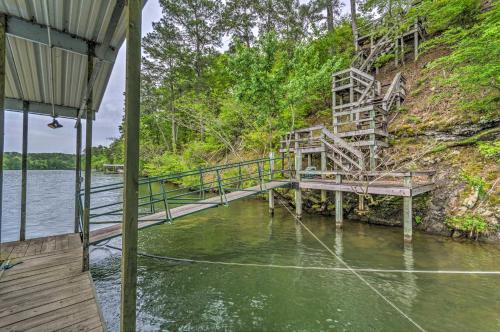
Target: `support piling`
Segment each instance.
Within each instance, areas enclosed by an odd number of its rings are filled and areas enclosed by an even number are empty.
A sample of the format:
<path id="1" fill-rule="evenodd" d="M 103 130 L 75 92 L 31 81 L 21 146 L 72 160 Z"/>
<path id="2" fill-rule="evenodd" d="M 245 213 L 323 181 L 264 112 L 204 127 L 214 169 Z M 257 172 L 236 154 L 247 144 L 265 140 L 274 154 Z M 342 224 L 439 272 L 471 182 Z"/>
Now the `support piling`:
<path id="1" fill-rule="evenodd" d="M 92 137 L 93 113 L 91 108 L 92 102 L 92 92 L 90 92 L 86 104 L 86 126 L 85 149 L 85 180 L 84 186 L 85 190 L 84 197 L 84 210 L 83 231 L 82 229 L 83 237 L 83 271 L 89 271 L 89 243 L 90 221 L 90 198 L 91 184 L 92 154 Z M 90 80 L 93 70 L 93 46 L 89 44 L 87 59 L 87 85 L 90 85 Z"/>
<path id="2" fill-rule="evenodd" d="M 295 189 L 295 202 L 296 214 L 298 218 L 301 218 L 302 214 L 302 195 L 301 190 L 299 186 L 300 180 L 300 172 L 302 169 L 302 153 L 300 149 L 299 148 L 299 136 L 297 132 L 295 135 L 295 176 L 297 181 L 298 181 L 297 185 Z"/>
<path id="3" fill-rule="evenodd" d="M 412 241 L 412 197 L 411 195 L 408 197 L 403 197 L 403 209 L 404 235 L 404 239 L 407 243 L 408 242 Z M 411 189 L 412 185 L 411 180 L 411 176 L 408 176 L 404 178 L 404 185 L 409 188 Z"/>
<path id="4" fill-rule="evenodd" d="M 27 208 L 26 204 L 27 200 L 27 164 L 28 142 L 28 120 L 29 104 L 26 100 L 23 103 L 23 122 L 22 145 L 22 156 L 21 167 L 22 171 L 21 188 L 21 193 L 20 232 L 20 241 L 24 241 L 26 238 L 26 214 Z"/>
<path id="5" fill-rule="evenodd" d="M 74 232 L 76 233 L 82 230 L 79 229 L 80 215 L 81 211 L 79 202 L 80 198 L 81 184 L 81 160 L 82 138 L 82 131 L 81 120 L 77 118 L 76 129 L 76 149 L 75 172 L 75 209 Z"/>
<path id="6" fill-rule="evenodd" d="M 338 227 L 342 227 L 343 223 L 343 195 L 342 191 L 335 191 L 335 206 L 336 226 Z M 342 181 L 342 175 L 338 174 L 336 176 L 336 183 L 341 185 Z"/>
<path id="7" fill-rule="evenodd" d="M 326 172 L 327 168 L 327 164 L 326 147 L 323 141 L 324 137 L 324 133 L 322 131 L 321 134 L 321 170 L 322 172 Z M 327 199 L 327 194 L 326 190 L 321 190 L 321 203 L 325 203 Z M 327 177 L 323 173 L 321 176 L 323 180 Z"/>
<path id="8" fill-rule="evenodd" d="M 275 204 L 274 197 L 274 193 L 273 189 L 268 190 L 269 208 L 269 214 L 274 215 Z M 270 151 L 269 158 L 269 181 L 272 181 L 274 172 L 274 153 Z"/>
<path id="9" fill-rule="evenodd" d="M 2 227 L 2 218 L 3 184 L 3 165 L 4 143 L 4 121 L 5 111 L 4 107 L 5 97 L 5 54 L 6 34 L 5 36 L 6 24 L 5 15 L 0 13 L 0 247 L 2 242 L 1 231 Z M 2 252 L 0 249 L 0 253 Z"/>
<path id="10" fill-rule="evenodd" d="M 138 184 L 139 162 L 139 131 L 140 109 L 140 75 L 141 53 L 141 18 L 142 0 L 128 0 L 126 8 L 126 24 L 127 28 L 126 37 L 126 88 L 125 93 L 126 97 L 125 106 L 125 164 L 124 187 L 123 230 L 122 235 L 121 297 L 120 331 L 136 331 L 137 259 L 138 223 Z"/>

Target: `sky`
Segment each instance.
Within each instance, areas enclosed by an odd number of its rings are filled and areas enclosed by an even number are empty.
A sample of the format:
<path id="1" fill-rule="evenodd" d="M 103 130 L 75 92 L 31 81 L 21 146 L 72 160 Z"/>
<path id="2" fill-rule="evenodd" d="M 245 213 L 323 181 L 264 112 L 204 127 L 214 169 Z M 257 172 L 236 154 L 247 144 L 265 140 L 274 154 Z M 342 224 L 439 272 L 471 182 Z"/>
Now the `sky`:
<path id="1" fill-rule="evenodd" d="M 125 80 L 125 42 L 119 52 L 99 110 L 93 125 L 93 146 L 104 145 L 109 145 L 112 139 L 120 136 L 118 127 L 121 122 L 123 115 Z M 75 153 L 76 148 L 76 135 L 74 127 L 75 120 L 67 119 L 57 119 L 64 127 L 56 130 L 48 128 L 47 124 L 51 121 L 50 117 L 30 114 L 29 123 L 28 153 L 51 152 Z M 22 148 L 22 113 L 9 111 L 5 113 L 5 152 L 20 152 Z M 142 36 L 152 31 L 152 23 L 160 20 L 162 12 L 158 0 L 149 0 L 143 10 L 142 23 Z M 345 14 L 349 9 L 349 1 L 344 0 L 342 10 Z M 85 142 L 85 130 L 83 130 L 83 142 Z M 85 120 L 81 124 L 85 129 Z"/>

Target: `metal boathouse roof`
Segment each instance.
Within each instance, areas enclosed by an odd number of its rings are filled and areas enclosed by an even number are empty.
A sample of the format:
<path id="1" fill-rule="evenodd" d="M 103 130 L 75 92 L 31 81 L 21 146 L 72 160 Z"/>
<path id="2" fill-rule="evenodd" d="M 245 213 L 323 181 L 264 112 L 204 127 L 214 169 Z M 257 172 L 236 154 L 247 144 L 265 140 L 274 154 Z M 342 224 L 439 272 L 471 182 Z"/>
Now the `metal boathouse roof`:
<path id="1" fill-rule="evenodd" d="M 84 108 L 91 88 L 93 95 L 91 109 L 97 111 L 101 102 L 119 49 L 125 38 L 125 0 L 0 0 L 0 12 L 6 15 L 6 90 L 5 109 L 19 111 L 23 109 L 23 101 L 28 101 L 30 113 L 52 115 L 53 109 L 58 117 L 76 118 L 80 109 Z M 88 88 L 87 86 L 87 57 L 89 46 L 93 46 L 94 54 L 94 65 Z"/>

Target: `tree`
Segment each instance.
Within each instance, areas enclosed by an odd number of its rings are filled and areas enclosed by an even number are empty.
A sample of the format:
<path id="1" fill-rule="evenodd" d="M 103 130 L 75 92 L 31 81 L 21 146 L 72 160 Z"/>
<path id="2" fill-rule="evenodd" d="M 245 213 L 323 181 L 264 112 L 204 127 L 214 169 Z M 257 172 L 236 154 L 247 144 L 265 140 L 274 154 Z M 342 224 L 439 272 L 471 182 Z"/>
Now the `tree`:
<path id="1" fill-rule="evenodd" d="M 351 22 L 353 38 L 355 51 L 359 50 L 358 49 L 358 31 L 356 17 L 356 1 L 354 0 L 350 0 L 350 7 Z"/>
<path id="2" fill-rule="evenodd" d="M 258 12 L 259 0 L 228 0 L 224 8 L 223 15 L 223 22 L 224 30 L 228 32 L 232 36 L 233 42 L 238 41 L 243 43 L 248 47 L 250 47 L 255 38 L 253 30 L 257 25 L 258 19 Z"/>
<path id="3" fill-rule="evenodd" d="M 322 18 L 325 20 L 328 33 L 334 31 L 335 21 L 335 17 L 340 16 L 340 12 L 341 4 L 339 0 L 316 0 L 310 3 L 316 10 L 321 12 L 326 11 L 326 17 L 322 15 Z"/>

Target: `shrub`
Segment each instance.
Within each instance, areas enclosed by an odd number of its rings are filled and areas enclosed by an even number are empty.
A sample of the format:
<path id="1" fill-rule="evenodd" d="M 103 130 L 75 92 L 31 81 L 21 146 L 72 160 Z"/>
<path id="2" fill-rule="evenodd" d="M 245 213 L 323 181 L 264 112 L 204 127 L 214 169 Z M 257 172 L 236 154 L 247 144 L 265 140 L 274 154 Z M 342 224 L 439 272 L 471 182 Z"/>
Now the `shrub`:
<path id="1" fill-rule="evenodd" d="M 484 197 L 486 194 L 486 182 L 482 177 L 468 174 L 466 173 L 462 170 L 460 177 L 470 186 L 479 192 L 479 197 Z"/>
<path id="2" fill-rule="evenodd" d="M 456 230 L 464 231 L 469 233 L 469 237 L 473 237 L 475 233 L 477 239 L 478 236 L 488 230 L 488 224 L 486 220 L 480 216 L 472 214 L 468 214 L 463 216 L 457 216 L 446 219 L 445 224 L 450 228 Z"/>
<path id="3" fill-rule="evenodd" d="M 500 160 L 500 141 L 496 141 L 498 142 L 481 142 L 477 143 L 479 152 L 484 156 L 488 158 L 495 158 L 498 163 Z"/>

